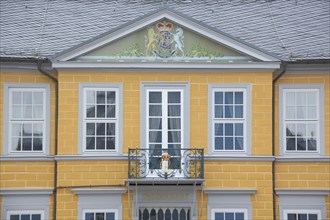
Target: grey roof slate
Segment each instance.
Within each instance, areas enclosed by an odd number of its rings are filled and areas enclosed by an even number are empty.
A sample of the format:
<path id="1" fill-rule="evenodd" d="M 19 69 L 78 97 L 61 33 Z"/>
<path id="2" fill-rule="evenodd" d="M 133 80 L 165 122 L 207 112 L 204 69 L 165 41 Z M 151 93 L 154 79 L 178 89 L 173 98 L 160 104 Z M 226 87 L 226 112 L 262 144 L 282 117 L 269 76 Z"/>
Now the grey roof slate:
<path id="1" fill-rule="evenodd" d="M 198 21 L 202 22 L 220 31 L 242 40 L 272 54 L 276 55 L 284 60 L 295 60 L 330 59 L 330 0 L 194 0 L 87 0 L 0 0 L 0 57 L 50 57 L 54 55 L 91 39 L 151 12 L 156 11 L 165 6 Z"/>

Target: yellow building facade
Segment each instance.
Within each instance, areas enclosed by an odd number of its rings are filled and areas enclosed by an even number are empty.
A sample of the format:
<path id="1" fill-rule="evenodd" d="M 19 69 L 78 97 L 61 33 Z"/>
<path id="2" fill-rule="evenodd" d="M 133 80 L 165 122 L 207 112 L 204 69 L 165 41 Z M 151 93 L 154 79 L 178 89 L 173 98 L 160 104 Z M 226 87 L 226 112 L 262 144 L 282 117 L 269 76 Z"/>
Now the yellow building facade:
<path id="1" fill-rule="evenodd" d="M 326 220 L 330 215 L 330 84 L 329 65 L 320 63 L 308 65 L 283 62 L 272 56 L 233 39 L 231 44 L 225 42 L 226 36 L 212 31 L 167 10 L 138 21 L 57 56 L 50 63 L 32 62 L 24 69 L 19 69 L 13 64 L 2 63 L 0 91 L 0 140 L 1 144 L 0 203 L 2 219 L 57 219 L 61 220 L 82 219 L 127 220 L 131 219 L 232 220 L 252 219 L 256 220 L 281 219 Z M 115 60 L 102 61 L 106 48 L 113 52 L 124 47 L 132 34 L 147 33 L 150 27 L 168 26 L 171 20 L 177 30 L 182 26 L 186 39 L 199 39 L 211 48 L 226 48 L 218 60 L 216 55 L 209 54 L 202 59 L 192 54 L 191 59 L 176 60 L 149 42 L 159 60 L 129 60 L 130 55 L 113 55 Z M 174 53 L 180 58 L 180 44 L 176 41 Z M 161 29 L 175 38 L 177 32 Z"/>

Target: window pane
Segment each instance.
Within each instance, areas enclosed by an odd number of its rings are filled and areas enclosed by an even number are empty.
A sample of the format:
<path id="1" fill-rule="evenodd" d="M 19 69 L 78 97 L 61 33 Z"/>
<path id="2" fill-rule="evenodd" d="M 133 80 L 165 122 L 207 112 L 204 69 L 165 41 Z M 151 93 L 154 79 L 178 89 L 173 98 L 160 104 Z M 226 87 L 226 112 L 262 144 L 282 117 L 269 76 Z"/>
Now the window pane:
<path id="1" fill-rule="evenodd" d="M 85 216 L 85 220 L 94 220 L 94 213 L 86 213 Z"/>
<path id="2" fill-rule="evenodd" d="M 223 150 L 223 138 L 221 137 L 215 137 L 215 150 Z"/>
<path id="3" fill-rule="evenodd" d="M 286 119 L 295 119 L 295 107 L 286 107 Z"/>
<path id="4" fill-rule="evenodd" d="M 306 104 L 306 93 L 304 92 L 297 92 L 296 95 L 296 105 L 299 106 L 305 106 Z"/>
<path id="5" fill-rule="evenodd" d="M 99 135 L 105 135 L 105 123 L 97 123 L 96 134 Z"/>
<path id="6" fill-rule="evenodd" d="M 181 209 L 180 214 L 180 220 L 186 220 L 186 211 L 183 209 Z"/>
<path id="7" fill-rule="evenodd" d="M 96 220 L 105 220 L 104 218 L 104 216 L 105 218 L 104 213 L 95 213 L 96 217 Z"/>
<path id="8" fill-rule="evenodd" d="M 12 138 L 12 148 L 10 148 L 14 151 L 20 151 L 21 149 L 21 138 Z"/>
<path id="9" fill-rule="evenodd" d="M 172 220 L 178 220 L 178 216 L 179 218 L 178 213 L 177 209 L 174 209 L 172 215 Z M 151 220 L 151 219 L 150 218 L 150 220 Z"/>
<path id="10" fill-rule="evenodd" d="M 308 146 L 308 150 L 312 151 L 316 151 L 317 143 L 317 141 L 316 140 L 312 138 L 308 138 L 307 140 Z"/>
<path id="11" fill-rule="evenodd" d="M 317 219 L 317 214 L 310 214 L 308 215 L 309 219 L 307 220 L 317 220 L 318 218 Z"/>
<path id="12" fill-rule="evenodd" d="M 223 136 L 223 124 L 221 123 L 216 123 L 215 126 L 215 135 L 218 136 Z"/>
<path id="13" fill-rule="evenodd" d="M 32 106 L 23 106 L 23 118 L 32 118 Z"/>
<path id="14" fill-rule="evenodd" d="M 295 150 L 296 148 L 296 139 L 294 138 L 288 138 L 286 139 L 287 141 L 287 150 Z"/>
<path id="15" fill-rule="evenodd" d="M 297 124 L 297 136 L 306 136 L 306 125 L 304 124 Z"/>
<path id="16" fill-rule="evenodd" d="M 287 124 L 286 129 L 286 135 L 289 136 L 295 136 L 296 134 L 295 129 L 295 125 L 293 124 Z"/>
<path id="17" fill-rule="evenodd" d="M 89 135 L 95 135 L 95 123 L 87 123 L 86 126 L 86 134 Z"/>
<path id="18" fill-rule="evenodd" d="M 36 104 L 43 104 L 43 92 L 34 92 L 34 95 L 33 93 L 34 98 L 33 103 Z"/>
<path id="19" fill-rule="evenodd" d="M 236 137 L 235 140 L 235 149 L 238 150 L 243 150 L 243 138 L 241 137 Z"/>
<path id="20" fill-rule="evenodd" d="M 215 213 L 215 220 L 224 220 L 224 213 Z"/>
<path id="21" fill-rule="evenodd" d="M 42 149 L 42 138 L 33 138 L 33 150 L 36 151 L 41 151 Z"/>
<path id="22" fill-rule="evenodd" d="M 18 106 L 13 106 L 12 109 L 12 118 L 21 118 L 21 114 L 22 108 L 19 104 Z"/>
<path id="23" fill-rule="evenodd" d="M 162 119 L 160 118 L 149 118 L 149 129 L 162 129 Z"/>
<path id="24" fill-rule="evenodd" d="M 43 125 L 41 124 L 34 124 L 33 127 L 33 135 L 35 136 L 39 136 L 39 137 L 43 135 Z"/>
<path id="25" fill-rule="evenodd" d="M 235 136 L 243 136 L 243 123 L 236 123 L 235 126 Z"/>
<path id="26" fill-rule="evenodd" d="M 244 213 L 235 213 L 235 220 L 244 220 Z"/>
<path id="27" fill-rule="evenodd" d="M 33 118 L 43 118 L 43 107 L 41 106 L 35 106 L 33 109 Z"/>
<path id="28" fill-rule="evenodd" d="M 234 220 L 234 213 L 225 213 L 225 220 Z"/>
<path id="29" fill-rule="evenodd" d="M 228 150 L 233 150 L 233 138 L 231 137 L 226 137 L 225 140 L 225 149 Z"/>
<path id="30" fill-rule="evenodd" d="M 21 124 L 12 124 L 12 136 L 15 137 L 21 136 Z"/>
<path id="31" fill-rule="evenodd" d="M 115 123 L 107 123 L 107 135 L 109 135 L 114 136 L 115 134 Z"/>
<path id="32" fill-rule="evenodd" d="M 233 136 L 233 124 L 226 123 L 225 126 L 225 136 Z"/>
<path id="33" fill-rule="evenodd" d="M 87 106 L 86 113 L 86 117 L 89 118 L 94 118 L 95 116 L 95 106 Z"/>
<path id="34" fill-rule="evenodd" d="M 316 96 L 317 93 L 315 92 L 307 92 L 307 106 L 316 106 L 317 97 Z"/>
<path id="35" fill-rule="evenodd" d="M 12 103 L 15 104 L 21 104 L 21 92 L 12 92 Z"/>
<path id="36" fill-rule="evenodd" d="M 162 106 L 160 105 L 149 105 L 149 116 L 162 116 Z"/>
<path id="37" fill-rule="evenodd" d="M 107 137 L 107 148 L 108 150 L 112 150 L 115 149 L 115 137 Z"/>
<path id="38" fill-rule="evenodd" d="M 104 150 L 105 148 L 105 137 L 97 137 L 96 140 L 96 149 Z"/>
<path id="39" fill-rule="evenodd" d="M 180 101 L 181 97 L 180 99 L 181 95 L 180 92 L 168 92 L 168 103 L 178 103 L 182 102 Z"/>
<path id="40" fill-rule="evenodd" d="M 158 143 L 162 142 L 162 135 L 161 131 L 149 131 L 149 142 L 152 143 Z"/>
<path id="41" fill-rule="evenodd" d="M 115 112 L 116 106 L 114 105 L 107 105 L 107 118 L 115 118 L 116 117 Z"/>
<path id="42" fill-rule="evenodd" d="M 105 104 L 105 92 L 103 91 L 97 91 L 97 104 Z"/>
<path id="43" fill-rule="evenodd" d="M 149 92 L 149 103 L 161 103 L 162 101 L 162 93 L 160 92 Z"/>
<path id="44" fill-rule="evenodd" d="M 233 118 L 233 106 L 225 106 L 225 118 Z"/>
<path id="45" fill-rule="evenodd" d="M 32 220 L 41 220 L 41 215 L 39 214 L 32 214 Z"/>
<path id="46" fill-rule="evenodd" d="M 307 214 L 298 214 L 298 220 L 307 220 Z"/>
<path id="47" fill-rule="evenodd" d="M 86 103 L 89 104 L 94 105 L 96 103 L 95 100 L 95 91 L 87 91 L 86 95 L 87 97 Z"/>
<path id="48" fill-rule="evenodd" d="M 172 118 L 168 119 L 168 128 L 169 130 L 176 129 L 181 129 L 181 119 L 179 118 Z"/>
<path id="49" fill-rule="evenodd" d="M 30 215 L 28 214 L 22 214 L 21 216 L 21 220 L 30 220 Z"/>
<path id="50" fill-rule="evenodd" d="M 115 214 L 113 213 L 106 213 L 106 220 L 115 220 Z"/>
<path id="51" fill-rule="evenodd" d="M 243 106 L 235 106 L 235 118 L 243 118 Z"/>
<path id="52" fill-rule="evenodd" d="M 307 124 L 307 136 L 316 137 L 316 124 Z"/>
<path id="53" fill-rule="evenodd" d="M 223 118 L 223 106 L 215 106 L 215 118 Z"/>
<path id="54" fill-rule="evenodd" d="M 306 149 L 306 143 L 307 145 L 306 140 L 305 138 L 297 138 L 297 150 L 300 150 L 305 151 Z"/>
<path id="55" fill-rule="evenodd" d="M 32 104 L 32 92 L 23 92 L 23 104 Z"/>
<path id="56" fill-rule="evenodd" d="M 86 140 L 86 149 L 90 150 L 95 149 L 95 137 L 87 137 Z"/>
<path id="57" fill-rule="evenodd" d="M 107 94 L 107 104 L 115 104 L 116 100 L 116 95 L 114 91 L 108 91 Z"/>
<path id="58" fill-rule="evenodd" d="M 243 104 L 243 92 L 235 92 L 235 104 Z"/>
<path id="59" fill-rule="evenodd" d="M 296 214 L 288 214 L 288 220 L 297 220 L 297 218 Z"/>
<path id="60" fill-rule="evenodd" d="M 306 108 L 304 107 L 296 107 L 297 111 L 297 117 L 295 118 L 300 119 L 306 119 Z"/>
<path id="61" fill-rule="evenodd" d="M 143 214 L 143 220 L 149 220 L 149 211 L 146 209 L 144 209 Z"/>
<path id="62" fill-rule="evenodd" d="M 23 136 L 32 136 L 32 124 L 23 124 Z"/>
<path id="63" fill-rule="evenodd" d="M 98 105 L 97 108 L 97 117 L 100 118 L 104 118 L 105 116 L 105 105 Z"/>
<path id="64" fill-rule="evenodd" d="M 307 107 L 307 119 L 316 119 L 316 114 L 317 116 L 316 112 L 317 114 L 316 109 L 316 107 Z"/>
<path id="65" fill-rule="evenodd" d="M 32 150 L 32 138 L 23 138 L 22 146 L 22 150 L 24 151 L 28 151 Z"/>
<path id="66" fill-rule="evenodd" d="M 181 142 L 181 131 L 169 131 L 168 134 L 168 142 L 171 143 L 176 143 Z"/>
<path id="67" fill-rule="evenodd" d="M 19 220 L 19 215 L 10 215 L 10 220 Z"/>
<path id="68" fill-rule="evenodd" d="M 172 105 L 168 106 L 168 116 L 181 116 L 181 106 L 179 105 Z"/>
<path id="69" fill-rule="evenodd" d="M 223 92 L 215 92 L 215 104 L 223 104 Z"/>
<path id="70" fill-rule="evenodd" d="M 225 104 L 233 104 L 233 92 L 225 92 Z"/>
<path id="71" fill-rule="evenodd" d="M 286 95 L 286 106 L 294 106 L 295 104 L 295 93 L 293 92 L 287 92 Z"/>

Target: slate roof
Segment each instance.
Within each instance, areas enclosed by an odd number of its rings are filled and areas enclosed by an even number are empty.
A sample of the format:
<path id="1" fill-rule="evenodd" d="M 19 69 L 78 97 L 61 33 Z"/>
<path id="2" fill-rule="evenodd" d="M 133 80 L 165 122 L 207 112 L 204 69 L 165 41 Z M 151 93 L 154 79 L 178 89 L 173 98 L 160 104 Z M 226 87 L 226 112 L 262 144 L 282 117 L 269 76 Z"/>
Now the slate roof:
<path id="1" fill-rule="evenodd" d="M 0 57 L 49 57 L 82 43 L 140 17 L 165 7 L 210 26 L 218 30 L 248 43 L 288 61 L 295 60 L 309 60 L 330 59 L 330 0 L 42 0 L 0 0 Z"/>

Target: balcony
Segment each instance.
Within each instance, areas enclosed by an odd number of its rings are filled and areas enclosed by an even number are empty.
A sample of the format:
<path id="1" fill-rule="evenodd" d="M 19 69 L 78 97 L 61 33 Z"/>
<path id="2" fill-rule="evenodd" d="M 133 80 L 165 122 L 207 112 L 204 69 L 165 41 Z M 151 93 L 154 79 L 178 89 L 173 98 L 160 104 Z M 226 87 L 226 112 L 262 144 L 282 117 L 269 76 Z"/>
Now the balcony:
<path id="1" fill-rule="evenodd" d="M 160 183 L 158 182 L 165 183 L 177 182 L 184 183 L 199 183 L 203 182 L 204 176 L 204 149 L 198 148 L 172 149 L 151 149 L 133 148 L 129 148 L 128 157 L 128 182 Z"/>

